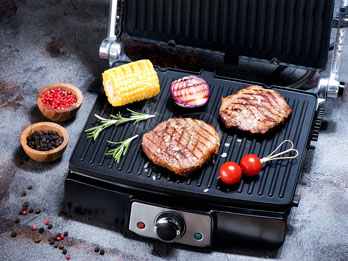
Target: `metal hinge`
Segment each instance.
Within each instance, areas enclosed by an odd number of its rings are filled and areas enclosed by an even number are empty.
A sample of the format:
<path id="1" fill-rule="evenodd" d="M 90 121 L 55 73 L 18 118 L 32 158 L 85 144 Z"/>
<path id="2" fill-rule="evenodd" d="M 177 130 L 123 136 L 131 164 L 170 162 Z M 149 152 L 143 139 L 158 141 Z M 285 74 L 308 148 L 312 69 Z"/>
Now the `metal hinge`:
<path id="1" fill-rule="evenodd" d="M 333 18 L 333 20 L 332 27 L 335 28 L 339 28 L 348 27 L 348 17 L 344 18 L 341 24 L 339 24 L 339 20 L 340 21 L 339 17 L 335 16 L 337 17 Z"/>
<path id="2" fill-rule="evenodd" d="M 333 28 L 337 28 L 348 27 L 348 0 L 342 0 L 341 3 L 341 5 L 338 14 L 333 19 Z"/>
<path id="3" fill-rule="evenodd" d="M 333 23 L 337 29 L 336 36 L 333 53 L 330 73 L 329 77 L 321 78 L 319 81 L 317 90 L 319 99 L 318 100 L 318 107 L 321 103 L 325 102 L 326 98 L 336 98 L 342 96 L 345 85 L 345 83 L 340 80 L 340 75 L 342 60 L 343 51 L 345 38 L 346 34 L 346 30 L 348 18 L 348 0 L 341 0 L 341 4 L 340 9 Z"/>
<path id="4" fill-rule="evenodd" d="M 110 7 L 108 25 L 108 33 L 107 37 L 102 42 L 99 49 L 99 56 L 100 58 L 109 60 L 109 64 L 111 68 L 116 62 L 123 61 L 128 62 L 131 60 L 124 54 L 124 47 L 123 43 L 118 40 L 121 33 L 122 24 L 123 8 L 123 0 L 110 0 Z"/>

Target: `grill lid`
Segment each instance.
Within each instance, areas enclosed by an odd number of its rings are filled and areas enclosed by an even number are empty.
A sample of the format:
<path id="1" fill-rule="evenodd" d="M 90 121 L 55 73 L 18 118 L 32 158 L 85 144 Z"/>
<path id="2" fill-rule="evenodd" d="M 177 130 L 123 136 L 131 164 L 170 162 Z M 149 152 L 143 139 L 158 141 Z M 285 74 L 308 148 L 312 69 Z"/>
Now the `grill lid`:
<path id="1" fill-rule="evenodd" d="M 327 61 L 334 0 L 328 0 L 224 0 L 128 0 L 124 2 L 125 12 L 123 19 L 125 36 L 133 39 L 155 43 L 176 45 L 188 49 L 197 49 L 212 52 L 221 52 L 231 56 L 256 58 L 278 63 L 318 70 L 324 69 Z"/>
<path id="2" fill-rule="evenodd" d="M 158 115 L 154 118 L 135 125 L 131 123 L 109 128 L 101 134 L 95 142 L 87 138 L 83 132 L 70 159 L 70 169 L 91 176 L 154 191 L 171 194 L 205 199 L 230 205 L 238 205 L 269 208 L 276 209 L 289 207 L 293 200 L 302 161 L 303 161 L 311 133 L 311 129 L 317 103 L 316 96 L 313 94 L 276 88 L 284 97 L 293 111 L 288 120 L 281 126 L 273 132 L 260 136 L 228 131 L 223 126 L 219 120 L 219 108 L 221 104 L 221 97 L 225 97 L 249 85 L 224 78 L 218 78 L 208 72 L 203 72 L 199 75 L 204 78 L 210 86 L 211 94 L 209 102 L 202 108 L 193 109 L 188 115 L 187 110 L 177 106 L 170 97 L 169 88 L 172 81 L 187 75 L 187 73 L 173 70 L 158 71 L 161 88 L 160 94 L 151 99 L 126 106 L 133 110 Z M 201 119 L 215 127 L 220 134 L 221 142 L 219 153 L 214 164 L 204 166 L 189 178 L 182 178 L 150 163 L 143 151 L 141 145 L 142 134 L 151 130 L 159 123 L 172 117 L 189 117 Z M 244 176 L 238 186 L 227 186 L 217 179 L 220 166 L 227 161 L 239 162 L 242 156 L 251 153 L 264 157 L 274 150 L 279 143 L 286 139 L 291 139 L 299 152 L 298 158 L 291 160 L 286 160 L 267 163 L 256 178 L 248 179 Z M 125 107 L 113 108 L 107 101 L 105 96 L 102 92 L 98 98 L 87 122 L 85 128 L 93 127 L 99 121 L 92 115 L 97 114 L 106 118 L 121 111 L 122 115 L 128 115 Z M 130 137 L 139 133 L 139 138 L 133 141 L 125 157 L 121 158 L 120 164 L 116 164 L 113 158 L 104 156 L 108 149 L 107 140 L 120 141 Z"/>

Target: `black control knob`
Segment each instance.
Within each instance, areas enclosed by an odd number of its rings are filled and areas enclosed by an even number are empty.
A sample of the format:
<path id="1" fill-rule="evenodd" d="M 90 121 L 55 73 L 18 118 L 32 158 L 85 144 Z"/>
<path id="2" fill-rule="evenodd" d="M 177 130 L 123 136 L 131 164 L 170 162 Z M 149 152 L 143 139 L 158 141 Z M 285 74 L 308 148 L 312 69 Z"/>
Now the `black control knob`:
<path id="1" fill-rule="evenodd" d="M 174 240 L 178 237 L 182 236 L 184 232 L 185 228 L 185 223 L 182 217 L 177 214 L 173 213 L 170 213 L 166 212 L 159 215 L 156 220 L 155 225 L 155 231 L 160 239 L 164 241 L 169 242 Z"/>

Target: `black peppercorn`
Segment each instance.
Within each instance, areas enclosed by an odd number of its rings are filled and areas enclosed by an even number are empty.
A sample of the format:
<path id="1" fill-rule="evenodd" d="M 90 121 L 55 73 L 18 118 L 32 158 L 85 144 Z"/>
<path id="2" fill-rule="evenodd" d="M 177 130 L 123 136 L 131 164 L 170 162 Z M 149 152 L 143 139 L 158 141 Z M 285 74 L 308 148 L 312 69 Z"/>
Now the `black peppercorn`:
<path id="1" fill-rule="evenodd" d="M 62 251 L 63 254 L 65 255 L 67 253 L 67 249 L 65 247 Z"/>
<path id="2" fill-rule="evenodd" d="M 95 247 L 94 251 L 97 252 L 99 252 L 100 248 L 98 247 L 99 246 Z"/>
<path id="3" fill-rule="evenodd" d="M 43 233 L 44 232 L 44 228 L 42 226 L 39 230 L 39 233 Z"/>
<path id="4" fill-rule="evenodd" d="M 22 206 L 27 208 L 29 204 L 28 202 L 24 202 Z"/>
<path id="5" fill-rule="evenodd" d="M 37 131 L 28 136 L 27 139 L 27 145 L 33 149 L 35 149 L 41 151 L 47 151 L 58 147 L 62 144 L 63 140 L 63 137 L 59 136 L 56 131 L 43 131 L 37 132 Z"/>
<path id="6" fill-rule="evenodd" d="M 29 213 L 33 213 L 34 209 L 33 211 L 33 208 L 30 208 L 29 211 Z"/>
<path id="7" fill-rule="evenodd" d="M 27 189 L 31 190 L 32 189 L 32 185 L 28 185 L 27 188 Z"/>
<path id="8" fill-rule="evenodd" d="M 69 236 L 68 235 L 68 231 L 65 231 L 64 234 L 65 237 Z"/>
<path id="9" fill-rule="evenodd" d="M 12 231 L 10 236 L 13 238 L 17 236 L 17 234 L 14 230 L 13 233 Z"/>
<path id="10" fill-rule="evenodd" d="M 26 196 L 27 192 L 26 194 L 26 191 L 23 191 L 21 194 L 22 197 Z"/>
<path id="11" fill-rule="evenodd" d="M 53 225 L 52 227 L 52 224 L 49 224 L 47 228 L 50 229 L 52 229 Z"/>
<path id="12" fill-rule="evenodd" d="M 106 250 L 102 249 L 100 251 L 100 255 L 104 255 L 105 251 Z"/>
<path id="13" fill-rule="evenodd" d="M 38 208 L 36 209 L 35 210 L 35 214 L 38 214 L 42 211 Z"/>
<path id="14" fill-rule="evenodd" d="M 18 219 L 17 217 L 15 220 L 15 223 L 19 223 L 20 221 L 19 217 Z"/>

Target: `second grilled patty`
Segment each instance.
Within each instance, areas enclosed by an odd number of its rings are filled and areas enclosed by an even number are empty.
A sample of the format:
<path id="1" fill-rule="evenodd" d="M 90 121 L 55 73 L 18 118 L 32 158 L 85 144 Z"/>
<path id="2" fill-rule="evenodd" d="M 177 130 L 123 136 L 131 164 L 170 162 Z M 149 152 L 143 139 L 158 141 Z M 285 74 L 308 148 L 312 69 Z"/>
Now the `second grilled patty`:
<path id="1" fill-rule="evenodd" d="M 252 133 L 259 133 L 263 134 L 283 122 L 289 116 L 292 111 L 283 97 L 277 91 L 263 88 L 259 86 L 249 86 L 240 90 L 235 94 L 222 98 L 222 102 L 219 113 L 222 121 L 227 128 L 235 128 Z"/>

